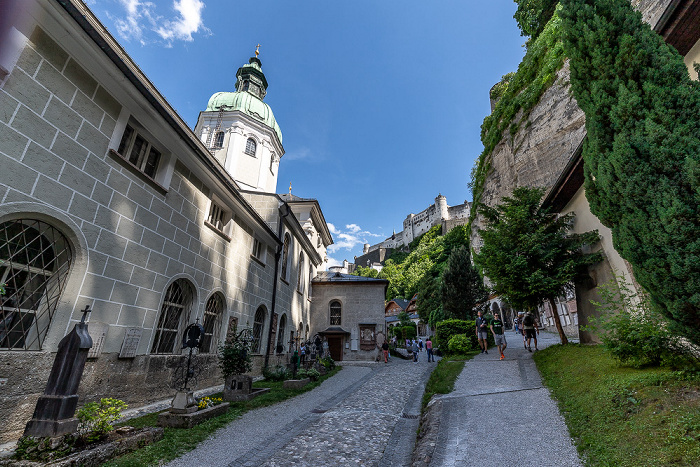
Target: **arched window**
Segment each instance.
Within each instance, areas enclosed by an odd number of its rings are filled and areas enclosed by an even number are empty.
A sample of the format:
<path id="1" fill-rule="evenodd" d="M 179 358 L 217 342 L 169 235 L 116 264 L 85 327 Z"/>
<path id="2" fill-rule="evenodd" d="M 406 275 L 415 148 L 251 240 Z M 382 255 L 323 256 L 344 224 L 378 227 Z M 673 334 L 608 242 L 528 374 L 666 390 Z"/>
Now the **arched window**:
<path id="1" fill-rule="evenodd" d="M 178 279 L 169 286 L 165 294 L 161 308 L 161 312 L 156 329 L 151 352 L 158 354 L 169 354 L 174 352 L 176 344 L 182 323 L 188 321 L 189 316 L 194 297 L 194 288 L 186 279 Z"/>
<path id="2" fill-rule="evenodd" d="M 287 280 L 287 268 L 289 251 L 291 239 L 290 235 L 287 233 L 284 238 L 283 250 L 282 257 L 281 272 L 280 276 L 283 280 Z"/>
<path id="3" fill-rule="evenodd" d="M 221 327 L 221 322 L 224 309 L 224 296 L 220 293 L 216 293 L 207 300 L 203 320 L 204 334 L 201 347 L 200 348 L 200 352 L 207 353 L 217 350 L 218 334 Z M 212 350 L 212 343 L 214 343 L 214 347 Z"/>
<path id="4" fill-rule="evenodd" d="M 341 313 L 342 307 L 340 301 L 335 300 L 330 303 L 330 325 L 337 326 L 341 326 Z"/>
<path id="5" fill-rule="evenodd" d="M 304 258 L 303 253 L 300 253 L 299 259 L 298 270 L 298 277 L 297 290 L 301 293 L 303 294 L 305 281 L 304 280 Z"/>
<path id="6" fill-rule="evenodd" d="M 245 153 L 249 155 L 254 156 L 256 155 L 256 149 L 257 145 L 254 139 L 252 138 L 248 138 L 246 142 Z"/>
<path id="7" fill-rule="evenodd" d="M 264 324 L 266 316 L 266 310 L 264 306 L 260 306 L 257 310 L 254 318 L 253 331 L 253 340 L 251 348 L 251 353 L 260 353 L 261 346 L 263 333 Z"/>
<path id="8" fill-rule="evenodd" d="M 0 348 L 7 349 L 40 350 L 42 346 L 60 297 L 65 285 L 72 260 L 72 252 L 68 241 L 57 229 L 44 222 L 31 219 L 22 219 L 0 223 L 0 284 L 4 284 L 5 294 L 0 296 Z"/>
<path id="9" fill-rule="evenodd" d="M 313 270 L 313 264 L 310 264 L 309 267 L 309 275 L 308 282 L 309 280 L 308 291 L 308 297 L 311 298 L 312 294 L 312 290 Z"/>
<path id="10" fill-rule="evenodd" d="M 286 330 L 286 320 L 287 322 L 286 314 L 283 314 L 280 320 L 278 333 L 276 353 L 282 353 L 284 350 L 284 338 Z"/>
<path id="11" fill-rule="evenodd" d="M 215 148 L 222 148 L 224 143 L 224 137 L 225 133 L 222 131 L 220 131 L 216 133 L 215 138 Z"/>

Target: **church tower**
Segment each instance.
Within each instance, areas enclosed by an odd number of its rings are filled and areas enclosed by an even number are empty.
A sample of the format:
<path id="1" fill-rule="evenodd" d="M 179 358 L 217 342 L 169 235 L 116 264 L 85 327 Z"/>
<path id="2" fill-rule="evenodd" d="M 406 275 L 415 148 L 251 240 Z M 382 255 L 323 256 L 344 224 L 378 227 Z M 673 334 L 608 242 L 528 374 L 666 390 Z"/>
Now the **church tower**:
<path id="1" fill-rule="evenodd" d="M 236 92 L 218 92 L 212 95 L 205 111 L 200 112 L 195 132 L 210 151 L 223 165 L 243 190 L 248 190 L 272 193 L 276 192 L 279 163 L 284 151 L 282 144 L 282 135 L 271 109 L 263 100 L 266 94 L 268 85 L 256 49 L 255 56 L 237 70 Z"/>

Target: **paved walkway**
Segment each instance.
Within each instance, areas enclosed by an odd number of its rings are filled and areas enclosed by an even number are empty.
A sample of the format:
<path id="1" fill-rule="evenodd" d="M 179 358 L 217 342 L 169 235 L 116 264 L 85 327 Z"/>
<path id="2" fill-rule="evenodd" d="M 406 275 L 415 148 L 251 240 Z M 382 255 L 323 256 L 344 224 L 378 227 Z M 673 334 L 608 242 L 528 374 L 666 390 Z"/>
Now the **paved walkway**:
<path id="1" fill-rule="evenodd" d="M 454 391 L 440 398 L 443 405 L 436 445 L 430 466 L 476 466 L 480 467 L 528 465 L 560 467 L 582 465 L 555 402 L 551 399 L 549 391 L 543 387 L 531 353 L 523 348 L 522 338 L 511 331 L 506 334 L 508 342 L 505 361 L 499 361 L 498 351 L 494 348 L 487 354 L 482 354 L 467 362 L 455 385 Z M 541 331 L 539 341 L 539 349 L 559 342 L 558 335 Z"/>
<path id="2" fill-rule="evenodd" d="M 426 363 L 424 351 L 418 364 L 392 357 L 390 364 L 376 363 L 355 364 L 343 362 L 343 370 L 313 390 L 282 403 L 248 412 L 199 445 L 195 450 L 174 461 L 168 465 L 188 467 L 195 465 L 220 466 L 343 466 L 347 465 L 368 466 L 409 465 L 419 421 L 420 403 L 426 381 L 435 363 Z"/>

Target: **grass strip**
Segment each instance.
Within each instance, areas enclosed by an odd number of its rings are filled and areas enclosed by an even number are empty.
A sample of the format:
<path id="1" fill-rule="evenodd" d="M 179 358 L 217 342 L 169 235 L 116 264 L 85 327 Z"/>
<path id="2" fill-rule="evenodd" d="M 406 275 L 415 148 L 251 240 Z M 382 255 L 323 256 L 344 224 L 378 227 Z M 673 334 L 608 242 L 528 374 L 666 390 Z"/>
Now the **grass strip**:
<path id="1" fill-rule="evenodd" d="M 536 353 L 534 359 L 545 383 L 556 399 L 580 454 L 590 466 L 657 466 L 661 465 L 690 466 L 700 465 L 700 377 L 698 373 L 672 371 L 663 367 L 638 369 L 622 366 L 607 353 L 602 346 L 557 345 Z"/>
<path id="2" fill-rule="evenodd" d="M 190 429 L 165 428 L 163 439 L 155 443 L 116 459 L 112 460 L 102 465 L 113 467 L 132 467 L 150 465 L 161 465 L 174 459 L 192 450 L 202 441 L 206 439 L 216 431 L 239 417 L 247 411 L 275 404 L 313 389 L 339 371 L 342 367 L 338 366 L 333 370 L 318 379 L 320 380 L 307 384 L 303 389 L 282 389 L 283 382 L 275 382 L 259 381 L 254 383 L 253 387 L 270 387 L 270 391 L 250 401 L 232 403 L 226 413 L 206 421 Z M 127 425 L 139 428 L 150 426 L 157 426 L 157 412 L 126 421 L 122 425 Z M 212 397 L 221 397 L 220 393 Z"/>
<path id="3" fill-rule="evenodd" d="M 447 394 L 452 392 L 457 378 L 461 372 L 467 360 L 472 358 L 479 352 L 474 352 L 465 355 L 455 356 L 449 358 L 442 358 L 437 364 L 426 384 L 425 390 L 422 400 L 421 412 L 423 413 L 433 395 L 436 394 Z"/>

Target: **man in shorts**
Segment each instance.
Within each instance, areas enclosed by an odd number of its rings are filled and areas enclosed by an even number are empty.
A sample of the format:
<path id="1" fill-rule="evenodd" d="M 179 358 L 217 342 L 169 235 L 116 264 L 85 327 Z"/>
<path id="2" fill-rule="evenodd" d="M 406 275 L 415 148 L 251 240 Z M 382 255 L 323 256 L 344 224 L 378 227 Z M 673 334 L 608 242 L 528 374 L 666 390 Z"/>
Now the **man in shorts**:
<path id="1" fill-rule="evenodd" d="M 527 347 L 528 351 L 532 352 L 531 345 L 531 339 L 534 339 L 535 351 L 539 350 L 538 349 L 537 344 L 537 334 L 539 334 L 539 330 L 534 316 L 532 312 L 528 311 L 525 315 L 523 319 L 523 327 L 524 337 L 527 341 Z"/>
<path id="2" fill-rule="evenodd" d="M 504 360 L 505 357 L 503 352 L 506 348 L 507 344 L 504 332 L 504 325 L 500 318 L 498 313 L 494 313 L 494 318 L 491 322 L 490 329 L 494 336 L 495 344 L 497 345 L 500 355 L 500 360 Z"/>
<path id="3" fill-rule="evenodd" d="M 478 316 L 476 319 L 476 332 L 478 341 L 481 349 L 481 353 L 485 353 L 488 354 L 488 322 L 483 316 L 483 312 L 478 310 Z"/>

